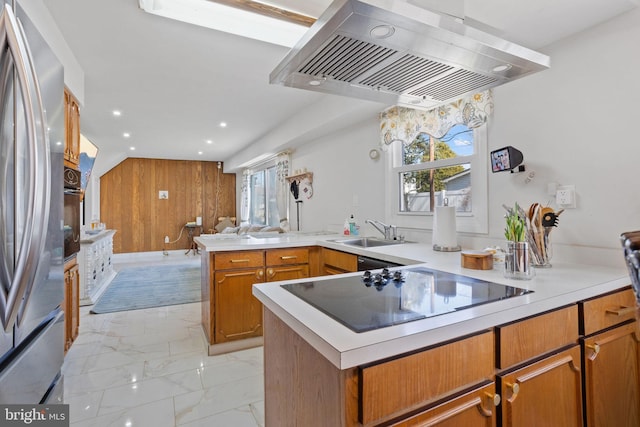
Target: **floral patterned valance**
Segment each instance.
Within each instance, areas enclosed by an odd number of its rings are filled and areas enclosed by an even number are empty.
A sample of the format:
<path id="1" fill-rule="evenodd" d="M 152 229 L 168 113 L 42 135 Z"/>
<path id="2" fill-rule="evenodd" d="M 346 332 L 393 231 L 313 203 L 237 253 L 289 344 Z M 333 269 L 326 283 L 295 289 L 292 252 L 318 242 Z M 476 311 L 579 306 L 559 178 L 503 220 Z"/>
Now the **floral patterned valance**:
<path id="1" fill-rule="evenodd" d="M 493 109 L 492 92 L 488 90 L 427 111 L 398 106 L 393 106 L 380 113 L 380 132 L 382 145 L 388 145 L 397 140 L 401 141 L 406 144 L 410 144 L 419 133 L 426 133 L 436 138 L 443 137 L 455 124 L 464 124 L 470 128 L 478 127 L 486 122 Z"/>

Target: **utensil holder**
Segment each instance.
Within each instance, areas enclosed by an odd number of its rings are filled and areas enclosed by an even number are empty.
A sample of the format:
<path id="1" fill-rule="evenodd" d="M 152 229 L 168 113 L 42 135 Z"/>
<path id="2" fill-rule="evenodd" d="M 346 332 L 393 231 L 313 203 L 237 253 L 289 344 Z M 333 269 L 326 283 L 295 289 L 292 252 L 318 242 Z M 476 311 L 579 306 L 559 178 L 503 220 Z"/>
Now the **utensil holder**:
<path id="1" fill-rule="evenodd" d="M 528 241 L 531 254 L 531 262 L 534 267 L 539 268 L 548 268 L 552 266 L 550 262 L 552 255 L 552 247 L 549 239 L 549 235 L 552 227 L 545 227 L 538 231 L 531 229 L 528 232 Z"/>
<path id="2" fill-rule="evenodd" d="M 504 277 L 512 279 L 529 280 L 533 278 L 535 274 L 530 261 L 530 251 L 528 242 L 517 242 L 509 241 L 507 244 L 507 250 L 505 256 L 505 264 Z"/>

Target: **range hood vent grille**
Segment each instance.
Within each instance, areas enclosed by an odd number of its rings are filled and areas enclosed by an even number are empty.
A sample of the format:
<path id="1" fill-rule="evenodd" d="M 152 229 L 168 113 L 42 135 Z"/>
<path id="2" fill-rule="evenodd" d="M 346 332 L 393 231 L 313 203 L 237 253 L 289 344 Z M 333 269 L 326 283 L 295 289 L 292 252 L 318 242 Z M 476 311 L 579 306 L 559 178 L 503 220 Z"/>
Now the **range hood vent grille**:
<path id="1" fill-rule="evenodd" d="M 457 71 L 431 83 L 409 92 L 410 95 L 422 97 L 427 96 L 440 101 L 445 101 L 449 99 L 460 97 L 466 93 L 480 90 L 488 85 L 491 85 L 498 80 L 491 77 L 481 75 L 464 70 L 457 70 Z"/>
<path id="2" fill-rule="evenodd" d="M 380 64 L 396 53 L 396 51 L 369 43 L 339 35 L 335 35 L 317 54 L 312 56 L 298 71 L 315 77 L 329 77 L 336 80 L 348 82 L 352 82 L 359 76 Z"/>
<path id="3" fill-rule="evenodd" d="M 425 109 L 456 100 L 471 93 L 488 89 L 548 68 L 549 57 L 479 30 L 451 17 L 415 5 L 408 1 L 368 0 L 335 0 L 270 75 L 270 82 L 287 86 L 333 94 Z"/>
<path id="4" fill-rule="evenodd" d="M 404 55 L 401 59 L 393 63 L 363 80 L 363 84 L 375 87 L 383 87 L 398 93 L 402 93 L 427 80 L 434 79 L 450 71 L 453 67 L 426 59 L 417 57 L 412 55 Z"/>

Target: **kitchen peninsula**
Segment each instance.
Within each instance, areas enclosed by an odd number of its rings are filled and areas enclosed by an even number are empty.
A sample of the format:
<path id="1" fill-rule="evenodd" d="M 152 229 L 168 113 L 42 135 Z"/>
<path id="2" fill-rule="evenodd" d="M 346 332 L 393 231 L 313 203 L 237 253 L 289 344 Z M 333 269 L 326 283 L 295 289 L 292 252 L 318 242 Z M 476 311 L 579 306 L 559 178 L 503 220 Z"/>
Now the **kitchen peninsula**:
<path id="1" fill-rule="evenodd" d="M 356 253 L 363 253 L 368 251 L 354 249 L 354 253 L 345 253 L 345 245 L 331 241 L 345 237 L 339 234 L 319 233 L 258 233 L 250 235 L 204 235 L 194 238 L 201 252 L 202 325 L 209 347 L 209 355 L 224 353 L 262 345 L 263 325 L 262 304 L 252 295 L 252 286 L 256 283 L 305 278 L 348 271 L 356 271 Z M 396 263 L 409 264 L 418 262 L 407 257 L 380 254 L 380 258 Z"/>
<path id="2" fill-rule="evenodd" d="M 636 425 L 640 419 L 640 334 L 635 317 L 634 298 L 625 269 L 556 263 L 552 268 L 536 270 L 537 276 L 531 281 L 506 280 L 499 270 L 478 271 L 460 268 L 460 253 L 433 252 L 429 245 L 407 244 L 365 250 L 367 255 L 426 262 L 420 266 L 533 291 L 524 295 L 369 331 L 358 333 L 300 299 L 282 286 L 306 280 L 254 284 L 253 293 L 264 304 L 265 406 L 266 425 L 331 425 L 342 426 L 379 425 L 419 425 L 437 419 L 453 421 L 461 425 L 532 425 L 548 425 L 550 418 L 557 425 L 598 425 L 599 420 L 614 420 L 613 425 Z M 324 248 L 353 250 L 335 242 L 316 240 L 315 244 Z M 314 278 L 309 286 L 318 287 L 336 278 Z M 351 273 L 340 277 L 355 277 L 362 273 Z"/>

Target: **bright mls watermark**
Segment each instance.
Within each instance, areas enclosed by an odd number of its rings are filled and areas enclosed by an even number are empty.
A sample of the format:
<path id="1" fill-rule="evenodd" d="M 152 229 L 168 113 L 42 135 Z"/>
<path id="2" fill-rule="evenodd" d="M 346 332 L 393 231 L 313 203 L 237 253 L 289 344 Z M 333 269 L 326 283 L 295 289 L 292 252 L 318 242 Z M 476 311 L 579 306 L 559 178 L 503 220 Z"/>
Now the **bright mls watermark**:
<path id="1" fill-rule="evenodd" d="M 58 427 L 67 427 L 70 425 L 69 418 L 69 404 L 33 405 L 11 404 L 9 405 L 0 405 L 0 427 L 19 426 L 35 426 Z"/>

